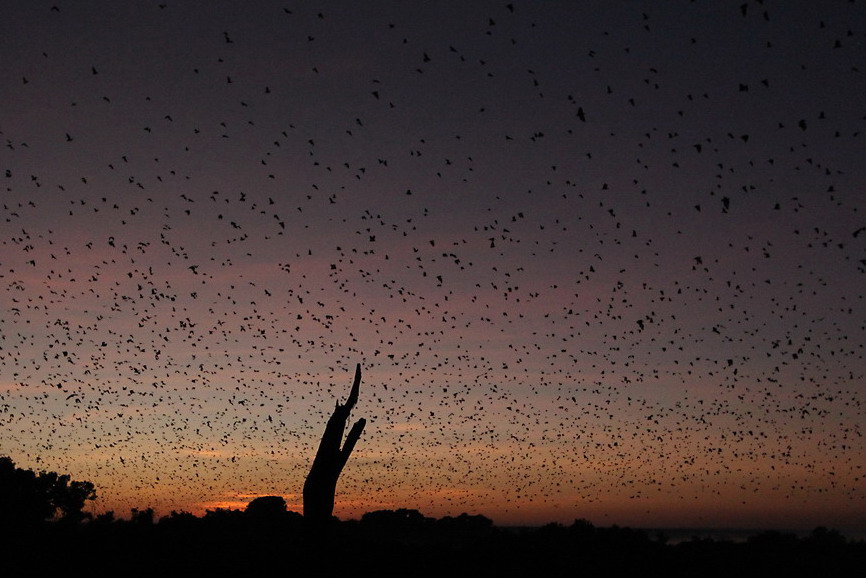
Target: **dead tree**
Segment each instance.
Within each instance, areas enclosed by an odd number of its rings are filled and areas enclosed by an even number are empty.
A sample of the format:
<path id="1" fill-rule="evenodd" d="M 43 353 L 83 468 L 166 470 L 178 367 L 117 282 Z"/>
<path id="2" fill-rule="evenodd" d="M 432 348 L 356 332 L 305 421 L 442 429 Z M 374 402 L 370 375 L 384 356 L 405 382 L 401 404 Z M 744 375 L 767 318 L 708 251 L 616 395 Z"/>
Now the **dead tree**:
<path id="1" fill-rule="evenodd" d="M 345 404 L 336 403 L 336 407 L 328 421 L 314 460 L 303 487 L 303 510 L 305 519 L 312 525 L 321 525 L 327 523 L 332 517 L 337 481 L 366 424 L 366 420 L 362 418 L 354 423 L 341 449 L 341 444 L 345 427 L 351 411 L 358 399 L 361 376 L 360 364 L 358 363 L 351 392 Z"/>

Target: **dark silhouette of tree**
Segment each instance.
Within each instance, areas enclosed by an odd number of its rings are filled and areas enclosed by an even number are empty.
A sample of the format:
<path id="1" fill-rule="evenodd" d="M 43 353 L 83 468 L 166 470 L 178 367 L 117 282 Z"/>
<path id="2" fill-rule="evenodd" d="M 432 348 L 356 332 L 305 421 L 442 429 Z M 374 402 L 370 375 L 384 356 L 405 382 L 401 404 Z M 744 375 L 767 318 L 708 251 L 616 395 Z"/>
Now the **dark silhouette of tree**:
<path id="1" fill-rule="evenodd" d="M 285 499 L 280 496 L 261 496 L 250 501 L 247 505 L 244 511 L 246 515 L 252 519 L 266 521 L 279 520 L 287 514 L 287 505 Z"/>
<path id="2" fill-rule="evenodd" d="M 96 515 L 93 519 L 93 523 L 99 525 L 109 525 L 115 522 L 115 514 L 113 510 L 110 510 L 103 513 Z"/>
<path id="3" fill-rule="evenodd" d="M 149 527 L 154 525 L 155 513 L 152 507 L 142 510 L 135 508 L 131 508 L 130 523 L 138 526 Z"/>
<path id="4" fill-rule="evenodd" d="M 401 532 L 405 532 L 408 529 L 412 529 L 431 526 L 436 520 L 424 516 L 418 510 L 401 508 L 396 510 L 380 510 L 364 513 L 360 521 L 362 528 L 367 529 L 396 529 Z"/>
<path id="5" fill-rule="evenodd" d="M 319 526 L 332 519 L 337 481 L 349 457 L 365 426 L 366 420 L 361 418 L 354 424 L 341 448 L 344 430 L 351 411 L 358 399 L 361 376 L 360 364 L 358 363 L 351 392 L 345 404 L 337 402 L 334 410 L 328 422 L 303 489 L 303 507 L 305 519 L 314 526 Z"/>
<path id="6" fill-rule="evenodd" d="M 90 482 L 72 481 L 69 475 L 61 475 L 54 472 L 39 472 L 16 467 L 10 457 L 0 457 L 0 523 L 9 524 L 31 525 L 55 518 L 62 521 L 76 523 L 91 516 L 82 510 L 88 500 L 94 500 L 96 496 L 94 485 Z"/>

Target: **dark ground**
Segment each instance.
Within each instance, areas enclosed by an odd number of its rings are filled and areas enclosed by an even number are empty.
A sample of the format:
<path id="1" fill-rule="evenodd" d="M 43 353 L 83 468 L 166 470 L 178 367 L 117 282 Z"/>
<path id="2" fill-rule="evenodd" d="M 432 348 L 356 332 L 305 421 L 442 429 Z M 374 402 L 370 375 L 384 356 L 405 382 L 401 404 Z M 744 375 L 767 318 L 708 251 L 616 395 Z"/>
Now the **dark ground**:
<path id="1" fill-rule="evenodd" d="M 351 571 L 361 576 L 666 576 L 670 577 L 819 576 L 866 576 L 866 542 L 849 540 L 833 530 L 818 528 L 805 537 L 767 531 L 740 542 L 696 538 L 672 545 L 660 535 L 617 526 L 604 528 L 579 520 L 569 526 L 553 525 L 532 529 L 506 529 L 494 527 L 488 518 L 464 515 L 433 520 L 413 510 L 384 511 L 366 514 L 360 521 L 335 522 L 311 532 L 300 515 L 290 512 L 212 510 L 202 517 L 176 513 L 156 521 L 148 510 L 134 513 L 131 520 L 115 520 L 107 516 L 79 524 L 48 522 L 25 528 L 7 528 L 0 550 L 5 567 L 20 570 L 6 575 L 57 576 L 73 573 L 80 575 L 224 576 L 281 575 L 337 576 Z"/>

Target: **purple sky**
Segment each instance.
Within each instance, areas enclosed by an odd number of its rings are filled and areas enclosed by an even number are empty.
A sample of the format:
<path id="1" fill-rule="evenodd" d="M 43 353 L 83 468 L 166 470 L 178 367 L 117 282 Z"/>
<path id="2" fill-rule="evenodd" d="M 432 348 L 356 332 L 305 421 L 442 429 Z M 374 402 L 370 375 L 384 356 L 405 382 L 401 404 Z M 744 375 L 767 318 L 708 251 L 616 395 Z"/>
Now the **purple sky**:
<path id="1" fill-rule="evenodd" d="M 356 416 L 369 422 L 338 487 L 337 514 L 345 519 L 378 508 L 411 507 L 430 515 L 482 513 L 503 524 L 588 519 L 599 524 L 866 529 L 864 420 L 866 231 L 864 123 L 866 11 L 856 2 L 597 2 L 187 3 L 169 2 L 27 2 L 4 8 L 0 66 L 2 206 L 0 210 L 0 450 L 22 467 L 66 472 L 98 485 L 97 511 L 153 507 L 159 512 L 241 506 L 253 496 L 279 494 L 300 510 L 300 489 L 332 403 L 347 396 L 355 363 L 365 371 Z"/>

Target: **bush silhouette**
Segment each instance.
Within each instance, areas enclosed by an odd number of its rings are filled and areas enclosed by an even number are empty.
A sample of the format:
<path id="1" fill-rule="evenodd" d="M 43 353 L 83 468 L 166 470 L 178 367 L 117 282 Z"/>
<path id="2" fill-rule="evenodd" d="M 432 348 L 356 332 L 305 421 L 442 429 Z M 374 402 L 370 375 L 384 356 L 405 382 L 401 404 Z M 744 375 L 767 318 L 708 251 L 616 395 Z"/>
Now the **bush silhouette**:
<path id="1" fill-rule="evenodd" d="M 280 496 L 262 496 L 256 498 L 249 502 L 245 510 L 246 515 L 256 519 L 267 520 L 279 519 L 287 513 L 287 505 L 284 498 Z"/>

